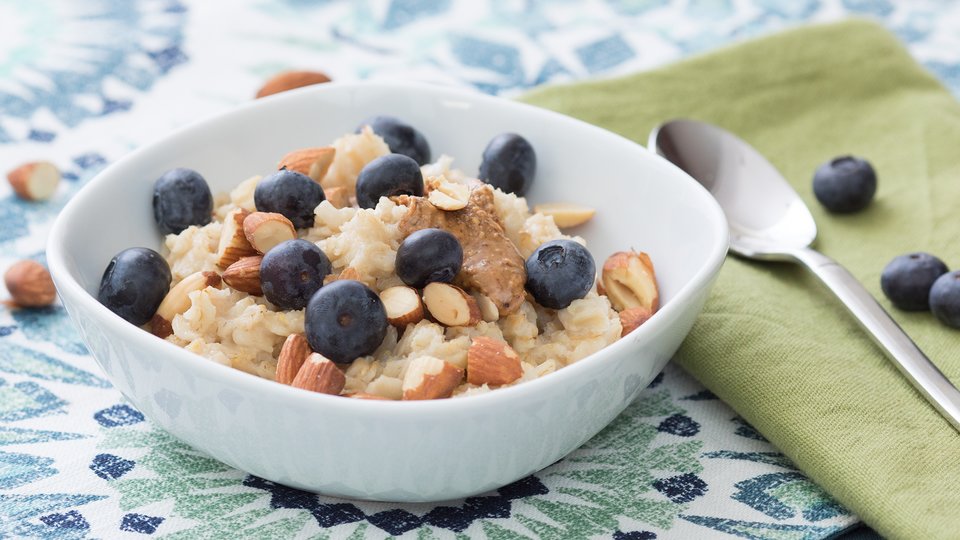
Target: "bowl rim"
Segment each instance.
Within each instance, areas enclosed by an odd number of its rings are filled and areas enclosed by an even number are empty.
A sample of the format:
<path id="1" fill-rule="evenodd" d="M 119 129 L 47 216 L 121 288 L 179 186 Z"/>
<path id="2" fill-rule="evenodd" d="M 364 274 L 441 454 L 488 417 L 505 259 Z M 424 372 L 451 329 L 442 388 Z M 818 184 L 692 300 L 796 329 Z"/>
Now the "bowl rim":
<path id="1" fill-rule="evenodd" d="M 352 409 L 355 414 L 381 415 L 388 410 L 395 415 L 449 414 L 509 401 L 537 397 L 545 385 L 561 386 L 566 381 L 574 382 L 585 372 L 604 362 L 615 361 L 624 349 L 643 341 L 665 329 L 700 288 L 706 286 L 724 262 L 728 247 L 728 230 L 723 212 L 710 193 L 685 172 L 655 153 L 618 134 L 561 113 L 520 102 L 462 89 L 432 84 L 401 81 L 361 81 L 357 82 L 334 82 L 300 88 L 255 100 L 190 123 L 129 152 L 98 173 L 73 195 L 56 218 L 49 234 L 46 251 L 49 268 L 59 294 L 82 307 L 83 311 L 97 315 L 95 323 L 109 325 L 109 333 L 119 332 L 122 337 L 138 347 L 154 348 L 180 370 L 198 370 L 201 374 L 217 379 L 236 390 L 270 394 L 269 400 L 298 401 L 303 405 Z M 260 108 L 288 106 L 315 94 L 398 90 L 430 95 L 435 99 L 459 99 L 516 110 L 529 111 L 575 125 L 588 133 L 610 138 L 630 151 L 638 151 L 671 169 L 700 198 L 697 207 L 717 225 L 707 232 L 711 241 L 705 264 L 641 327 L 606 347 L 545 377 L 463 399 L 407 401 L 400 404 L 392 401 L 352 399 L 306 391 L 263 378 L 204 358 L 127 322 L 104 306 L 83 288 L 67 267 L 66 259 L 68 250 L 63 240 L 68 228 L 80 217 L 89 200 L 96 198 L 101 185 L 108 184 L 115 171 L 158 147 L 173 144 L 184 135 Z"/>

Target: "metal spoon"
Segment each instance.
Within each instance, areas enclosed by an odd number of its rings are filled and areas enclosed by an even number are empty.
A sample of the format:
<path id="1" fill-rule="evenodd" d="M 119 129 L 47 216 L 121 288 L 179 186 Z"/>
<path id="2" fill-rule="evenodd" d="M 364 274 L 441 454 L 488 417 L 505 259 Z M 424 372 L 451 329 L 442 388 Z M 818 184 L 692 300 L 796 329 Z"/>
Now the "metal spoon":
<path id="1" fill-rule="evenodd" d="M 654 129 L 650 136 L 648 146 L 686 172 L 708 189 L 722 207 L 728 221 L 731 252 L 752 259 L 800 263 L 814 273 L 844 304 L 908 380 L 956 429 L 960 432 L 960 392 L 926 356 L 854 276 L 835 261 L 809 247 L 816 237 L 816 225 L 807 207 L 778 171 L 751 146 L 734 135 L 713 125 L 693 120 L 673 120 Z"/>

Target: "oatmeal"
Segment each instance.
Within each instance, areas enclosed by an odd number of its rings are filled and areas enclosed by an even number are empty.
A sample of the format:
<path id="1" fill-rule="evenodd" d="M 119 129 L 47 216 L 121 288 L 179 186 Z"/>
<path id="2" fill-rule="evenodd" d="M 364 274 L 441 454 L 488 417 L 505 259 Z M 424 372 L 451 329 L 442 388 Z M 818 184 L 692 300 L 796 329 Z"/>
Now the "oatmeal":
<path id="1" fill-rule="evenodd" d="M 483 181 L 455 168 L 449 155 L 421 164 L 402 154 L 392 154 L 385 140 L 368 126 L 334 141 L 330 147 L 291 152 L 277 173 L 244 179 L 229 193 L 213 197 L 212 218 L 166 235 L 162 251 L 170 273 L 169 289 L 148 327 L 159 336 L 205 358 L 265 378 L 314 391 L 370 399 L 404 400 L 470 396 L 544 377 L 607 346 L 647 320 L 659 306 L 652 264 L 644 253 L 617 253 L 603 265 L 598 289 L 594 262 L 581 238 L 564 235 L 550 212 L 531 212 L 523 196 L 536 167 L 530 144 L 517 135 L 497 137 L 484 153 Z M 593 216 L 592 210 L 553 205 L 564 223 L 581 223 Z M 491 163 L 503 148 L 521 149 L 522 162 Z M 391 181 L 413 170 L 417 180 Z M 358 201 L 377 200 L 370 208 L 359 208 Z M 323 156 L 324 164 L 310 163 L 313 155 Z M 507 175 L 501 169 L 513 166 L 518 169 Z M 415 155 L 430 156 L 428 147 Z"/>

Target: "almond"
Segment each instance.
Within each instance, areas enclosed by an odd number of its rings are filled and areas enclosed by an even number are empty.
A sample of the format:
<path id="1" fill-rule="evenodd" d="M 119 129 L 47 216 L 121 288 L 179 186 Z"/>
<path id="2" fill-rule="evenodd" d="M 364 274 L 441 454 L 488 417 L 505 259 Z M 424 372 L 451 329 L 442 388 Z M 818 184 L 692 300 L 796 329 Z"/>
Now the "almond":
<path id="1" fill-rule="evenodd" d="M 390 399 L 385 397 L 365 392 L 358 392 L 347 396 L 354 399 L 377 400 L 385 400 L 390 401 Z"/>
<path id="2" fill-rule="evenodd" d="M 488 297 L 480 293 L 474 293 L 473 296 L 477 302 L 481 315 L 483 321 L 488 322 L 495 322 L 499 320 L 499 311 L 495 303 Z"/>
<path id="3" fill-rule="evenodd" d="M 315 71 L 295 70 L 297 71 L 286 71 L 276 74 L 265 83 L 257 92 L 256 98 L 260 98 L 285 91 L 310 85 L 330 82 L 330 78 L 326 74 Z"/>
<path id="4" fill-rule="evenodd" d="M 45 200 L 51 197 L 56 190 L 61 178 L 61 173 L 55 165 L 47 161 L 36 161 L 23 164 L 7 173 L 7 178 L 16 195 L 28 201 Z"/>
<path id="5" fill-rule="evenodd" d="M 260 253 L 264 254 L 281 242 L 298 238 L 296 230 L 291 221 L 282 214 L 266 212 L 252 212 L 244 218 L 242 226 L 244 235 L 253 249 Z"/>
<path id="6" fill-rule="evenodd" d="M 467 354 L 467 382 L 479 386 L 484 384 L 493 385 L 502 385 L 512 383 L 522 376 L 522 369 L 519 355 L 505 342 L 483 336 L 477 336 L 473 340 Z"/>
<path id="7" fill-rule="evenodd" d="M 533 209 L 535 213 L 547 215 L 552 217 L 557 227 L 564 228 L 568 228 L 581 225 L 592 219 L 596 212 L 595 209 L 585 206 L 569 203 L 542 203 L 544 204 L 535 205 Z"/>
<path id="8" fill-rule="evenodd" d="M 601 279 L 602 289 L 617 311 L 638 307 L 644 307 L 652 313 L 659 308 L 659 293 L 653 265 L 648 255 L 642 252 L 631 251 L 614 253 L 604 262 Z"/>
<path id="9" fill-rule="evenodd" d="M 303 334 L 290 334 L 282 345 L 278 358 L 275 380 L 282 384 L 291 385 L 309 355 L 313 352 Z"/>
<path id="10" fill-rule="evenodd" d="M 230 287 L 238 291 L 247 293 L 256 296 L 263 296 L 260 278 L 260 267 L 263 257 L 259 255 L 256 256 L 244 257 L 229 266 L 222 275 L 223 281 Z"/>
<path id="11" fill-rule="evenodd" d="M 151 321 L 151 332 L 164 339 L 172 333 L 171 323 L 176 315 L 186 312 L 191 307 L 190 293 L 201 290 L 209 286 L 220 288 L 222 278 L 214 272 L 197 272 L 186 277 L 168 291 Z"/>
<path id="12" fill-rule="evenodd" d="M 310 177 L 315 181 L 319 182 L 325 175 L 333 161 L 335 156 L 335 147 L 322 147 L 306 148 L 293 151 L 285 155 L 280 161 L 278 165 L 278 169 L 286 169 L 295 171 Z"/>
<path id="13" fill-rule="evenodd" d="M 415 289 L 405 286 L 395 286 L 383 290 L 379 295 L 386 311 L 388 322 L 401 330 L 409 324 L 418 322 L 424 318 L 424 308 L 419 294 Z"/>
<path id="14" fill-rule="evenodd" d="M 621 337 L 625 336 L 641 325 L 652 316 L 653 312 L 649 309 L 644 307 L 636 307 L 623 310 L 619 314 L 622 328 Z"/>
<path id="15" fill-rule="evenodd" d="M 248 211 L 242 208 L 236 208 L 228 213 L 223 222 L 217 253 L 218 259 L 217 266 L 224 269 L 243 257 L 254 256 L 258 254 L 244 235 L 243 225 L 245 218 L 249 215 Z"/>
<path id="16" fill-rule="evenodd" d="M 440 323 L 446 326 L 473 326 L 481 320 L 481 314 L 476 300 L 470 295 L 458 287 L 447 283 L 437 282 L 431 282 L 423 289 L 423 301 L 431 316 Z"/>
<path id="17" fill-rule="evenodd" d="M 470 188 L 464 184 L 449 181 L 441 176 L 428 178 L 428 184 L 430 188 L 427 199 L 436 207 L 442 210 L 449 211 L 461 210 L 467 206 L 470 195 Z"/>
<path id="18" fill-rule="evenodd" d="M 342 186 L 335 187 L 325 188 L 324 189 L 325 200 L 329 201 L 335 208 L 344 208 L 351 207 L 350 195 L 346 188 Z"/>
<path id="19" fill-rule="evenodd" d="M 10 266 L 4 275 L 5 284 L 14 304 L 20 307 L 43 307 L 52 304 L 56 298 L 56 290 L 49 272 L 42 264 L 32 260 L 21 260 Z"/>
<path id="20" fill-rule="evenodd" d="M 403 400 L 418 400 L 437 399 L 450 397 L 455 389 L 461 382 L 463 375 L 463 371 L 455 366 L 438 358 L 429 356 L 424 356 L 413 359 L 408 365 L 402 384 Z"/>
<path id="21" fill-rule="evenodd" d="M 344 373 L 331 361 L 318 353 L 311 353 L 306 359 L 300 368 L 296 376 L 291 382 L 291 386 L 315 392 L 333 395 L 339 395 L 343 389 L 346 381 Z"/>

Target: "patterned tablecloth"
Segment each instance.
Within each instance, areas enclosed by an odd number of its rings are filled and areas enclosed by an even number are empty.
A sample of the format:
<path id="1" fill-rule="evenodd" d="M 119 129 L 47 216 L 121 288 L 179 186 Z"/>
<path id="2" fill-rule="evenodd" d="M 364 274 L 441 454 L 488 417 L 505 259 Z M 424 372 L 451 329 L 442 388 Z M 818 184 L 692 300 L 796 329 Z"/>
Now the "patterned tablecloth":
<path id="1" fill-rule="evenodd" d="M 0 189 L 0 270 L 22 258 L 44 259 L 44 244 L 51 221 L 70 196 L 111 160 L 186 123 L 248 101 L 266 76 L 287 68 L 318 68 L 338 80 L 398 78 L 437 82 L 510 97 L 538 84 L 620 74 L 650 67 L 735 40 L 806 21 L 833 20 L 852 13 L 878 18 L 901 36 L 918 58 L 955 89 L 960 88 L 960 12 L 954 2 L 893 2 L 886 0 L 726 0 L 488 1 L 412 0 L 341 2 L 295 0 L 182 3 L 176 0 L 0 0 L 0 165 L 5 171 L 29 159 L 50 159 L 62 168 L 65 180 L 53 200 L 41 203 L 22 202 L 5 184 Z M 670 366 L 613 425 L 561 462 L 496 492 L 438 505 L 399 505 L 337 500 L 286 488 L 231 468 L 195 452 L 152 425 L 105 380 L 60 306 L 36 310 L 0 309 L 0 537 L 99 538 L 376 537 L 605 538 L 632 539 L 729 537 L 785 539 L 831 537 L 857 522 L 732 411 L 684 373 Z"/>

